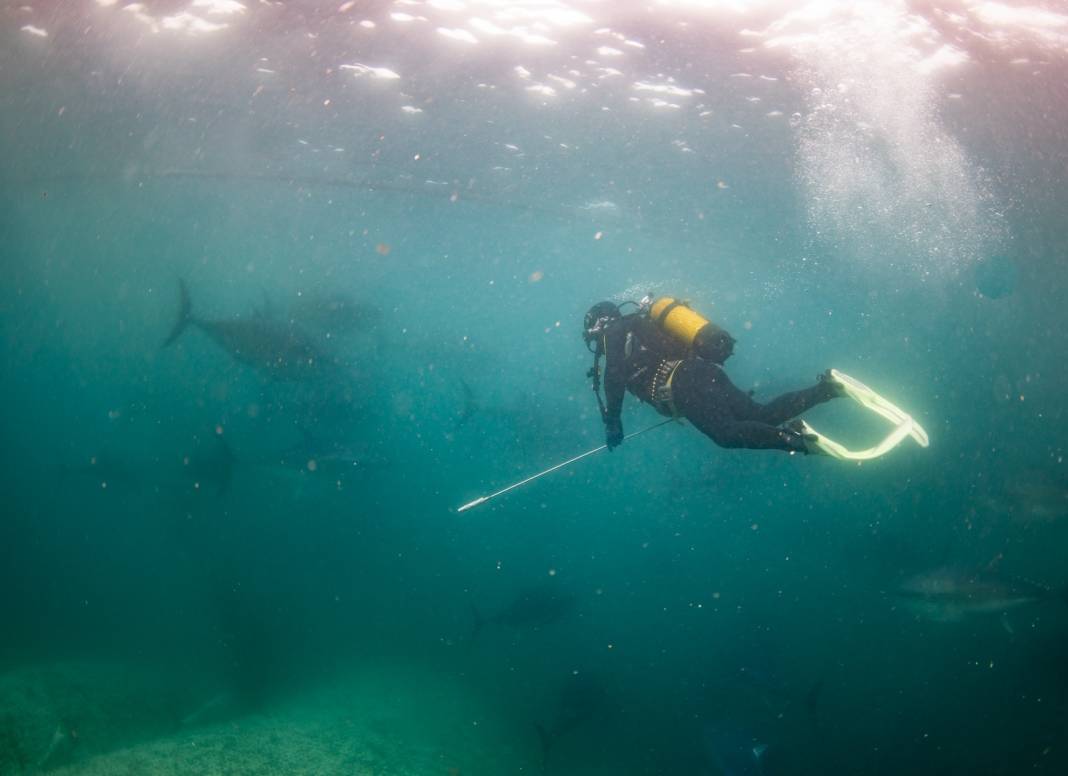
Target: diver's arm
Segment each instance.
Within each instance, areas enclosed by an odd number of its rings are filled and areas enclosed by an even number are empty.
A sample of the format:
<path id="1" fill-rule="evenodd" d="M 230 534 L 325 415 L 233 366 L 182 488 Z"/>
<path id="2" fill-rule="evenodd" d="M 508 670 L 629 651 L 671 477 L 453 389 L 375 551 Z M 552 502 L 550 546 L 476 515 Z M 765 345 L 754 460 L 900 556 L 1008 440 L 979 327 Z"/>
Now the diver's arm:
<path id="1" fill-rule="evenodd" d="M 622 443 L 623 433 L 621 418 L 621 411 L 626 389 L 626 360 L 625 353 L 626 329 L 622 326 L 611 326 L 604 336 L 605 363 L 604 384 L 606 404 L 604 419 L 606 431 L 606 443 L 610 449 Z"/>

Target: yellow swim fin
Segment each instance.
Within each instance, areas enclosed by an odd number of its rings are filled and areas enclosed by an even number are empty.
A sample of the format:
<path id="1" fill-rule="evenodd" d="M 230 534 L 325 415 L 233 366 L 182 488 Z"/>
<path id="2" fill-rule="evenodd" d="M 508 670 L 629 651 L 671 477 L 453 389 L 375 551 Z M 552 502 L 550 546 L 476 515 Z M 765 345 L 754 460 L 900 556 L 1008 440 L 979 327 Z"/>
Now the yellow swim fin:
<path id="1" fill-rule="evenodd" d="M 830 376 L 842 389 L 845 394 L 863 406 L 891 422 L 896 428 L 878 444 L 865 450 L 851 451 L 841 444 L 819 433 L 804 421 L 800 421 L 801 434 L 810 435 L 814 439 L 807 444 L 815 451 L 838 459 L 863 461 L 880 457 L 891 450 L 907 437 L 912 437 L 921 447 L 928 448 L 929 440 L 927 433 L 911 416 L 858 380 L 835 369 L 830 369 Z"/>

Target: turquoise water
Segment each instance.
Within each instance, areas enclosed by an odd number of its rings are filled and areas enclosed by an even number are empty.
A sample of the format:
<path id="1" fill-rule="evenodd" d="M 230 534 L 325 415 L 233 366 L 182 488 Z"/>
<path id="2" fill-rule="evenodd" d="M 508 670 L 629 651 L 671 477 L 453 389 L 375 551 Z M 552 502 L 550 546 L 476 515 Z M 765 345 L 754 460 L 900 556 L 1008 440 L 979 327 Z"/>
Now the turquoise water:
<path id="1" fill-rule="evenodd" d="M 1062 773 L 1068 763 L 1068 611 L 1062 602 L 1068 499 L 1064 460 L 1064 40 L 1031 17 L 993 17 L 962 2 L 963 26 L 1001 42 L 980 46 L 944 15 L 886 4 L 873 21 L 844 7 L 825 17 L 789 17 L 790 3 L 728 13 L 685 6 L 660 9 L 544 4 L 460 4 L 241 7 L 222 2 L 0 9 L 3 159 L 0 166 L 3 517 L 0 521 L 0 773 L 548 773 L 553 774 Z M 651 294 L 681 295 L 739 339 L 728 374 L 760 399 L 805 386 L 832 365 L 872 385 L 913 414 L 931 436 L 868 463 L 719 448 L 691 427 L 667 425 L 461 514 L 457 507 L 603 443 L 580 326 L 589 305 Z M 237 359 L 204 330 L 237 318 L 268 353 L 310 342 L 326 366 L 294 381 Z M 805 414 L 815 427 L 860 448 L 888 430 L 855 406 L 839 401 Z M 915 608 L 908 581 L 949 571 L 961 586 L 979 576 L 1014 588 L 1006 601 L 981 590 L 929 590 Z M 179 281 L 186 283 L 197 322 L 161 348 L 179 316 Z M 623 422 L 633 432 L 659 419 L 630 396 Z M 476 17 L 513 31 L 498 41 Z M 942 65 L 943 44 L 964 57 Z"/>

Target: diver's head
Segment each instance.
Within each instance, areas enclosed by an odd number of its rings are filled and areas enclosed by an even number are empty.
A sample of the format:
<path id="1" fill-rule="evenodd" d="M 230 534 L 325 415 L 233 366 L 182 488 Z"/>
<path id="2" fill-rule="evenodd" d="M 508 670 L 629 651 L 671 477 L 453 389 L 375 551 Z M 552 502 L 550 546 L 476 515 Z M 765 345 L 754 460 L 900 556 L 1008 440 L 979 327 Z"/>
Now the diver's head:
<path id="1" fill-rule="evenodd" d="M 595 341 L 609 323 L 622 317 L 619 307 L 610 301 L 602 301 L 592 306 L 585 314 L 583 336 L 588 348 Z"/>

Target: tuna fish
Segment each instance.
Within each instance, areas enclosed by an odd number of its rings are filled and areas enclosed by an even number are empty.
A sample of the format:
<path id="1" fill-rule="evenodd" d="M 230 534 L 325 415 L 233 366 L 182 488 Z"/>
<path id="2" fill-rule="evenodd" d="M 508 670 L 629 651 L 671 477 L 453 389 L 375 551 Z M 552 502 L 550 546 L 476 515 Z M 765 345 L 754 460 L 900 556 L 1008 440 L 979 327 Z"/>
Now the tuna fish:
<path id="1" fill-rule="evenodd" d="M 382 311 L 373 305 L 359 301 L 340 293 L 326 295 L 305 295 L 289 306 L 289 317 L 295 322 L 310 329 L 334 336 L 344 335 L 371 330 L 378 326 L 382 318 Z"/>
<path id="2" fill-rule="evenodd" d="M 339 370 L 337 363 L 296 326 L 264 315 L 220 320 L 204 320 L 193 315 L 190 295 L 184 281 L 179 281 L 180 305 L 178 320 L 163 344 L 164 348 L 175 342 L 190 325 L 197 327 L 236 360 L 250 366 L 275 379 L 286 380 L 308 380 L 335 376 Z"/>
<path id="3" fill-rule="evenodd" d="M 263 457 L 258 463 L 269 466 L 278 466 L 309 474 L 316 474 L 334 480 L 350 476 L 391 468 L 391 462 L 371 444 L 348 442 L 342 440 L 320 439 L 304 430 L 302 441 L 280 452 Z"/>
<path id="4" fill-rule="evenodd" d="M 510 604 L 488 617 L 482 617 L 477 609 L 473 609 L 475 621 L 472 633 L 472 640 L 487 625 L 497 625 L 513 628 L 526 628 L 535 629 L 558 622 L 571 613 L 575 609 L 576 600 L 570 593 L 551 586 L 539 586 L 520 593 Z"/>
<path id="5" fill-rule="evenodd" d="M 1000 614 L 1017 607 L 1061 598 L 1068 604 L 1068 591 L 1057 591 L 1036 583 L 1003 575 L 992 571 L 964 571 L 950 567 L 943 567 L 907 578 L 895 592 L 895 596 L 921 618 L 944 622 L 958 621 L 968 616 L 988 614 Z"/>

